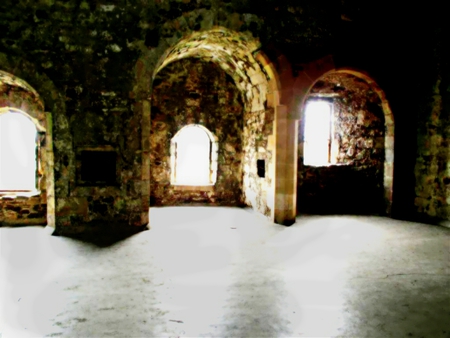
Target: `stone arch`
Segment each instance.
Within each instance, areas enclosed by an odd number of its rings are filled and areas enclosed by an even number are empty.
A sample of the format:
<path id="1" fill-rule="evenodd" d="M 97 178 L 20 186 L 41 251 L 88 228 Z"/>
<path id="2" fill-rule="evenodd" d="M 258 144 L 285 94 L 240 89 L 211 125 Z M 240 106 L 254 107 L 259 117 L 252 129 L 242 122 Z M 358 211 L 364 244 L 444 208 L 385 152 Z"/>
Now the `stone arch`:
<path id="1" fill-rule="evenodd" d="M 328 69 L 333 63 L 327 62 L 328 67 L 317 67 L 323 71 L 321 72 L 316 72 L 316 77 L 309 77 L 308 80 L 303 82 L 301 103 L 299 113 L 302 111 L 308 94 L 315 84 L 323 78 L 331 74 L 348 74 L 362 80 L 376 93 L 380 100 L 384 118 L 384 161 L 383 182 L 385 206 L 386 207 L 385 211 L 387 215 L 391 215 L 393 191 L 393 177 L 394 155 L 394 118 L 388 101 L 384 92 L 370 76 L 364 72 L 350 68 Z"/>
<path id="2" fill-rule="evenodd" d="M 45 118 L 44 109 L 44 105 L 38 93 L 27 83 L 23 80 L 0 69 L 0 82 L 4 88 L 2 97 L 0 97 L 0 105 L 3 107 L 8 107 L 16 109 L 18 111 L 26 113 L 35 123 L 38 126 L 45 129 L 47 122 Z"/>
<path id="3" fill-rule="evenodd" d="M 9 224 L 45 224 L 54 225 L 55 214 L 54 201 L 53 162 L 53 150 L 51 146 L 52 135 L 51 124 L 51 117 L 44 110 L 44 104 L 37 91 L 24 80 L 2 70 L 0 72 L 0 88 L 2 95 L 0 98 L 0 114 L 8 112 L 20 113 L 30 119 L 33 124 L 36 128 L 37 135 L 36 139 L 37 159 L 37 192 L 32 195 L 24 195 L 18 192 L 3 192 L 2 203 L 6 200 L 15 208 L 8 212 L 8 206 L 1 209 L 6 210 L 0 215 L 2 222 Z M 8 65 L 0 64 L 1 69 L 8 69 Z M 20 213 L 16 211 L 20 209 Z"/>
<path id="4" fill-rule="evenodd" d="M 242 93 L 244 102 L 248 110 L 253 111 L 260 111 L 264 109 L 268 84 L 268 80 L 262 71 L 256 60 L 253 56 L 253 52 L 258 50 L 259 46 L 257 41 L 240 33 L 231 31 L 222 27 L 216 27 L 207 31 L 195 32 L 185 37 L 179 41 L 172 47 L 167 49 L 161 57 L 156 65 L 152 80 L 159 71 L 170 63 L 181 59 L 193 57 L 217 63 L 220 67 L 232 77 L 237 87 Z"/>
<path id="5" fill-rule="evenodd" d="M 277 133 L 286 126 L 287 108 L 280 106 L 280 98 L 283 93 L 277 73 L 277 68 L 261 50 L 260 42 L 248 34 L 236 32 L 225 27 L 211 27 L 195 33 L 186 28 L 186 34 L 181 38 L 176 34 L 170 38 L 160 39 L 158 46 L 143 53 L 136 65 L 136 83 L 134 89 L 134 94 L 138 102 L 138 112 L 142 117 L 143 172 L 142 177 L 144 186 L 150 186 L 150 146 L 148 140 L 150 136 L 150 118 L 152 81 L 158 72 L 170 63 L 185 58 L 194 57 L 217 63 L 227 73 L 232 77 L 237 87 L 241 91 L 245 106 L 244 155 L 248 164 L 244 168 L 244 197 L 247 204 L 277 223 L 292 224 L 295 220 L 295 205 L 293 196 L 295 181 L 293 177 L 289 182 L 293 187 L 288 189 L 280 184 L 283 179 L 283 170 L 287 167 L 283 151 L 276 152 L 283 147 L 277 137 L 282 136 L 284 142 L 287 136 L 287 132 Z M 257 174 L 256 161 L 263 156 L 267 159 L 268 174 L 266 180 L 256 180 Z M 258 133 L 265 133 L 266 141 L 261 148 L 257 140 Z M 283 160 L 278 160 L 282 154 Z"/>
<path id="6" fill-rule="evenodd" d="M 0 115 L 8 112 L 12 112 L 20 114 L 24 116 L 28 119 L 33 123 L 35 127 L 37 132 L 41 132 L 45 133 L 47 131 L 45 126 L 41 124 L 39 120 L 36 118 L 20 109 L 10 106 L 4 105 L 6 106 L 0 106 Z"/>

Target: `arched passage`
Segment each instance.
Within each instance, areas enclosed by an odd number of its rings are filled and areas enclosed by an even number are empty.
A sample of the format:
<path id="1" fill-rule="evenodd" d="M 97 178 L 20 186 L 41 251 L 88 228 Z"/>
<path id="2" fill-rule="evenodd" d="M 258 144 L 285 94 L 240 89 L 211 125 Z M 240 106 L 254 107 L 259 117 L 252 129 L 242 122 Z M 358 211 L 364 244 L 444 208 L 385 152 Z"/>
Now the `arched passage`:
<path id="1" fill-rule="evenodd" d="M 0 90 L 2 94 L 0 100 L 1 135 L 0 156 L 2 162 L 0 166 L 2 180 L 0 190 L 0 201 L 1 207 L 0 222 L 7 224 L 54 224 L 54 189 L 52 169 L 53 154 L 51 146 L 51 131 L 48 127 L 49 118 L 44 112 L 44 106 L 37 92 L 23 80 L 3 71 L 0 71 Z"/>
<path id="2" fill-rule="evenodd" d="M 330 151 L 331 157 L 329 163 L 317 166 L 308 166 L 304 160 L 305 137 L 304 133 L 309 127 L 304 117 L 305 109 L 302 109 L 299 143 L 298 206 L 300 212 L 344 212 L 349 213 L 358 212 L 390 214 L 392 205 L 394 128 L 393 116 L 384 93 L 370 77 L 360 72 L 348 69 L 331 70 L 314 81 L 305 97 L 304 108 L 308 102 L 322 100 L 330 103 L 334 108 L 333 132 L 330 139 Z"/>
<path id="3" fill-rule="evenodd" d="M 151 205 L 207 204 L 227 206 L 243 205 L 243 139 L 243 125 L 244 107 L 241 93 L 236 87 L 233 80 L 215 63 L 205 62 L 200 59 L 186 58 L 169 64 L 159 72 L 154 81 L 152 100 L 152 113 L 150 142 L 151 172 Z M 208 153 L 208 158 L 215 159 L 215 168 L 211 168 L 217 175 L 214 184 L 180 184 L 173 179 L 178 176 L 177 167 L 173 165 L 176 155 L 182 155 L 184 146 L 189 144 L 185 142 L 178 142 L 188 132 L 197 131 L 207 139 L 214 140 L 214 152 Z M 185 160 L 192 165 L 199 166 L 197 173 L 202 170 L 200 161 L 195 159 L 196 155 L 191 154 Z M 185 141 L 190 142 L 194 137 L 188 137 Z M 212 133 L 208 138 L 206 131 Z"/>
<path id="4" fill-rule="evenodd" d="M 284 223 L 287 216 L 286 208 L 293 210 L 293 206 L 284 201 L 285 195 L 292 195 L 292 191 L 286 193 L 283 181 L 277 185 L 276 168 L 280 161 L 277 161 L 277 123 L 280 113 L 286 115 L 286 109 L 279 109 L 280 96 L 279 83 L 273 66 L 259 49 L 259 42 L 249 36 L 220 27 L 206 31 L 193 33 L 179 40 L 164 51 L 155 66 L 153 67 L 145 56 L 137 64 L 138 83 L 136 89 L 141 90 L 143 97 L 147 97 L 146 91 L 150 92 L 149 81 L 157 79 L 159 73 L 171 64 L 187 59 L 198 59 L 203 62 L 215 64 L 223 70 L 232 80 L 239 91 L 244 105 L 242 135 L 242 198 L 245 203 L 279 223 Z M 152 104 L 144 98 L 141 103 L 144 124 L 143 128 L 143 142 L 150 138 L 151 130 L 144 129 L 153 124 L 150 120 L 150 108 Z M 262 160 L 268 174 L 263 177 L 258 176 L 257 162 L 262 164 Z M 145 151 L 150 158 L 150 145 Z M 282 171 L 278 169 L 278 175 L 282 176 Z M 289 182 L 294 184 L 294 179 Z"/>

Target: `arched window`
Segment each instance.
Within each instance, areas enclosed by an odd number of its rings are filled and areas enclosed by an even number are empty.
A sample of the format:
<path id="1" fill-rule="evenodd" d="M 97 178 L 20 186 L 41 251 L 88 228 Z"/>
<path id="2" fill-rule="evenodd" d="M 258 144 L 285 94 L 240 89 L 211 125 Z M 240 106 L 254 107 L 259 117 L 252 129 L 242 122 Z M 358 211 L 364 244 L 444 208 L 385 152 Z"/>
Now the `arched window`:
<path id="1" fill-rule="evenodd" d="M 189 125 L 182 128 L 171 140 L 171 183 L 174 185 L 199 186 L 214 185 L 216 181 L 217 171 L 217 145 L 211 132 L 207 129 L 199 125 Z"/>
<path id="2" fill-rule="evenodd" d="M 36 191 L 36 177 L 37 163 L 36 152 L 37 148 L 36 144 L 37 130 L 33 122 L 23 113 L 13 110 L 8 110 L 4 113 L 0 112 L 0 191 Z"/>

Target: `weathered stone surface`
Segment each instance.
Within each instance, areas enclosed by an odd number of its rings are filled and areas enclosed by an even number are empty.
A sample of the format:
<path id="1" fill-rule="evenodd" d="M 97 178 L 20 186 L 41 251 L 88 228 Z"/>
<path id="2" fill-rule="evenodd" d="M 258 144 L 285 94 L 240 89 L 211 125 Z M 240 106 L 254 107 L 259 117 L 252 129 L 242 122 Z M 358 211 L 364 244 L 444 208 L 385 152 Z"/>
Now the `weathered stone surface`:
<path id="1" fill-rule="evenodd" d="M 269 145 L 269 137 L 273 136 L 274 108 L 261 111 L 246 112 L 245 116 L 244 143 L 245 154 L 244 157 L 244 188 L 246 204 L 250 205 L 257 210 L 266 216 L 270 216 L 271 211 L 268 205 L 267 196 L 273 181 L 273 174 L 269 169 L 273 164 L 273 145 Z M 264 178 L 258 176 L 256 164 L 258 160 L 265 160 L 265 170 L 266 174 Z"/>
<path id="2" fill-rule="evenodd" d="M 29 197 L 19 196 L 12 198 L 4 197 L 0 196 L 0 225 L 13 224 L 46 224 L 47 209 L 47 205 L 41 200 L 40 196 Z"/>
<path id="3" fill-rule="evenodd" d="M 395 101 L 396 127 L 402 134 L 396 140 L 396 156 L 402 156 L 394 182 L 399 182 L 398 200 L 414 206 L 414 186 L 416 182 L 417 198 L 427 195 L 437 217 L 448 217 L 449 187 L 442 179 L 449 176 L 449 113 L 448 52 L 444 52 L 448 36 L 438 6 L 426 11 L 425 6 L 418 7 L 425 24 L 417 25 L 413 15 L 387 17 L 384 7 L 367 3 L 318 1 L 225 1 L 116 1 L 112 4 L 74 0 L 29 2 L 6 0 L 0 2 L 0 69 L 15 75 L 15 81 L 1 80 L 0 106 L 10 105 L 28 112 L 37 111 L 35 118 L 43 125 L 49 116 L 52 122 L 54 159 L 47 159 L 53 174 L 40 180 L 52 188 L 57 210 L 61 210 L 75 198 L 93 197 L 87 201 L 88 216 L 74 205 L 71 215 L 56 217 L 57 227 L 69 227 L 72 220 L 77 227 L 84 221 L 102 220 L 107 223 L 116 219 L 127 224 L 135 224 L 138 200 L 145 207 L 143 195 L 149 196 L 148 176 L 150 116 L 143 113 L 144 101 L 150 102 L 153 75 L 160 64 L 178 60 L 178 56 L 189 57 L 200 56 L 217 64 L 233 78 L 242 95 L 244 108 L 242 151 L 236 150 L 236 154 L 242 154 L 242 184 L 237 186 L 242 190 L 243 200 L 260 210 L 265 210 L 266 193 L 272 188 L 270 173 L 272 124 L 269 120 L 278 96 L 291 92 L 291 82 L 283 82 L 286 77 L 274 78 L 272 71 L 261 76 L 252 54 L 261 48 L 281 74 L 296 76 L 301 73 L 303 64 L 328 56 L 334 59 L 336 67 L 354 67 L 367 72 L 383 87 L 388 87 L 389 102 Z M 109 147 L 117 151 L 117 185 L 106 188 L 80 186 L 77 178 L 79 167 L 77 151 L 88 148 Z M 382 135 L 360 136 L 360 142 L 354 142 L 352 138 L 342 137 L 341 160 L 349 166 L 364 166 L 377 161 L 383 150 Z M 350 117 L 345 132 L 361 132 L 365 135 L 372 128 L 374 119 L 367 113 L 371 109 L 362 109 L 363 113 Z M 186 121 L 196 121 L 199 98 L 188 97 L 185 105 Z M 29 89 L 20 79 L 25 80 L 43 100 L 38 110 L 32 95 L 25 100 L 21 92 Z M 284 84 L 283 93 L 267 93 L 265 77 Z M 266 159 L 266 178 L 256 177 L 256 159 Z M 427 202 L 423 201 L 410 210 L 428 214 Z M 341 22 L 341 10 L 350 16 L 352 21 Z M 153 174 L 157 181 L 166 183 L 162 172 Z M 434 176 L 439 181 L 429 186 L 427 176 Z M 291 67 L 284 68 L 279 60 L 289 59 Z M 217 101 L 219 105 L 227 104 L 228 97 L 223 96 Z M 432 89 L 429 79 L 442 81 Z M 152 126 L 167 131 L 167 124 L 157 125 Z M 217 128 L 217 135 L 226 133 L 226 128 Z M 228 172 L 231 164 L 224 160 L 223 167 Z M 415 162 L 416 166 L 415 182 L 411 170 Z M 392 159 L 394 153 L 385 150 L 387 158 Z M 226 34 L 217 30 L 219 26 L 229 30 Z M 252 121 L 252 114 L 258 112 L 261 116 Z M 202 43 L 202 38 L 209 39 L 210 45 Z M 392 130 L 395 126 L 390 122 L 386 130 Z M 16 86 L 20 91 L 10 91 L 11 86 Z M 246 131 L 248 125 L 259 129 Z M 251 138 L 263 135 L 257 142 Z M 392 162 L 385 165 L 392 170 Z M 160 164 L 169 160 L 163 157 Z M 47 204 L 51 210 L 51 198 Z"/>
<path id="4" fill-rule="evenodd" d="M 444 102 L 450 102 L 450 92 L 444 90 L 445 87 L 439 78 L 435 84 L 433 90 L 433 96 L 429 103 L 427 109 L 431 111 L 431 115 L 422 115 L 423 122 L 418 129 L 419 136 L 418 149 L 415 170 L 416 183 L 415 194 L 416 192 L 415 205 L 419 214 L 436 219 L 450 219 L 450 143 L 450 118 L 449 114 L 444 114 Z"/>

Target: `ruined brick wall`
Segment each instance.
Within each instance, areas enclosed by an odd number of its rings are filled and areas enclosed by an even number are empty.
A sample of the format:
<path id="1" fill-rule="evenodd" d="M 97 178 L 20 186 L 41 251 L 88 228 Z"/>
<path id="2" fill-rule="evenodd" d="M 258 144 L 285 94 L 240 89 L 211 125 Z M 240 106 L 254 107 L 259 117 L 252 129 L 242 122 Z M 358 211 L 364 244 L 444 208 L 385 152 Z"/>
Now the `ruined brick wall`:
<path id="1" fill-rule="evenodd" d="M 318 94 L 331 96 L 334 108 L 334 130 L 333 141 L 336 145 L 336 161 L 335 165 L 316 167 L 303 165 L 302 143 L 300 143 L 298 170 L 298 211 L 309 213 L 383 213 L 385 209 L 383 185 L 385 134 L 384 117 L 379 96 L 373 91 L 367 83 L 351 75 L 341 74 L 330 74 L 319 80 L 311 90 L 310 99 Z M 301 127 L 299 140 L 302 140 L 303 131 Z"/>
<path id="2" fill-rule="evenodd" d="M 236 87 L 234 82 L 217 64 L 196 59 L 184 59 L 171 63 L 159 72 L 154 81 L 151 112 L 151 205 L 176 205 L 190 203 L 204 203 L 216 205 L 242 205 L 242 156 L 243 106 L 241 94 Z M 212 191 L 191 190 L 187 191 L 175 189 L 170 183 L 170 142 L 172 138 L 180 129 L 189 124 L 199 124 L 204 126 L 218 138 L 218 163 L 217 180 Z"/>

